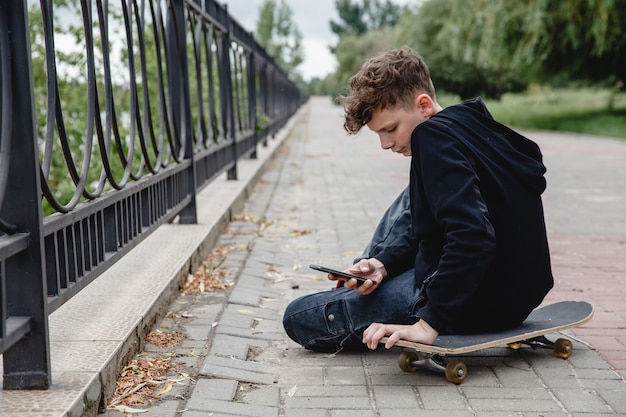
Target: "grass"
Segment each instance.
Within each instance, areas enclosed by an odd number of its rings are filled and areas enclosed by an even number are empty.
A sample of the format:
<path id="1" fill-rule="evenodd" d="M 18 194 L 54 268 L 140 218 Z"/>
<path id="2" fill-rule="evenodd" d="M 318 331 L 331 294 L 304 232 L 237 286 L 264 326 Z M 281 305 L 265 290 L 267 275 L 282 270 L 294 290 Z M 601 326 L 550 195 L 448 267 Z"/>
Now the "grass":
<path id="1" fill-rule="evenodd" d="M 594 135 L 626 138 L 626 93 L 621 93 L 613 96 L 613 107 L 609 110 L 609 104 L 612 92 L 607 89 L 557 89 L 535 88 L 524 94 L 505 94 L 501 100 L 484 100 L 496 120 L 500 122 L 514 127 L 544 130 L 552 130 L 572 132 Z M 444 96 L 439 99 L 442 105 L 454 104 L 453 97 Z"/>

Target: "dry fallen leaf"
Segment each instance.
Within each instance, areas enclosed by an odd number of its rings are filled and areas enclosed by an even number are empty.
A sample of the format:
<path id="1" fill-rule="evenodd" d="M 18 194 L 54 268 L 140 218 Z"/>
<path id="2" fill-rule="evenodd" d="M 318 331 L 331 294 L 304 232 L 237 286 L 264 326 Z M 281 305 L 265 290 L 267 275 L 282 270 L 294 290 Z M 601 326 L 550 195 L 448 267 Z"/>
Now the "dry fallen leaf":
<path id="1" fill-rule="evenodd" d="M 293 229 L 291 234 L 295 237 L 302 236 L 312 233 L 311 232 L 310 230 L 301 230 Z"/>
<path id="2" fill-rule="evenodd" d="M 160 347 L 175 347 L 180 345 L 184 339 L 184 337 L 182 334 L 175 332 L 168 332 L 157 329 L 156 331 L 150 333 L 146 336 L 145 341 Z"/>
<path id="3" fill-rule="evenodd" d="M 146 412 L 150 410 L 146 409 L 138 409 L 125 406 L 123 405 L 119 405 L 121 406 L 115 406 L 114 408 L 121 412 L 131 414 L 145 413 Z"/>
<path id="4" fill-rule="evenodd" d="M 237 213 L 233 218 L 234 223 L 238 221 L 241 222 L 248 222 L 257 224 L 262 231 L 264 229 L 268 226 L 272 224 L 272 221 L 263 216 L 263 217 L 250 213 L 241 213 Z"/>
<path id="5" fill-rule="evenodd" d="M 160 358 L 140 357 L 131 360 L 127 366 L 123 368 L 118 377 L 114 394 L 109 406 L 110 409 L 118 409 L 118 407 L 126 407 L 145 406 L 151 404 L 152 399 L 156 398 L 155 392 L 161 385 L 166 383 L 164 380 L 167 373 L 174 371 L 177 366 L 168 359 Z"/>
<path id="6" fill-rule="evenodd" d="M 229 247 L 215 247 L 205 259 L 202 264 L 194 273 L 189 275 L 180 291 L 184 294 L 193 294 L 217 291 L 227 289 L 233 285 L 230 283 L 225 283 L 226 273 L 222 266 L 226 259 L 226 255 L 233 249 Z"/>
<path id="7" fill-rule="evenodd" d="M 172 389 L 172 383 L 166 383 L 156 394 L 156 396 L 159 396 L 168 392 Z"/>

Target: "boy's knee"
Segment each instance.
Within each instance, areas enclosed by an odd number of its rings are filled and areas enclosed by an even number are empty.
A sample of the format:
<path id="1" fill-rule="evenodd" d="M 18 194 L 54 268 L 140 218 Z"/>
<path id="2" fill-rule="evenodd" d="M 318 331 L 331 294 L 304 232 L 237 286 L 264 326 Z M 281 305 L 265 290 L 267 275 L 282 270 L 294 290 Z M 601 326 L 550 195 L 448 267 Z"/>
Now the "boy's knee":
<path id="1" fill-rule="evenodd" d="M 323 352 L 333 352 L 339 350 L 352 333 L 353 329 L 346 311 L 345 301 L 340 299 L 331 301 L 317 300 L 311 299 L 315 295 L 302 297 L 291 302 L 284 313 L 283 320 L 284 329 L 290 338 L 307 349 Z"/>

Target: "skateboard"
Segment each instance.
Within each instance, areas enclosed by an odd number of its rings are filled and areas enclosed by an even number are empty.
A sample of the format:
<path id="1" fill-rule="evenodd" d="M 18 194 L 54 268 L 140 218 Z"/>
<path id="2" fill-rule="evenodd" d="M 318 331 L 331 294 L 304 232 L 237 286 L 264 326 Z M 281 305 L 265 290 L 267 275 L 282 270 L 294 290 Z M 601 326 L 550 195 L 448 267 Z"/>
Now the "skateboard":
<path id="1" fill-rule="evenodd" d="M 416 372 L 419 368 L 443 373 L 448 381 L 457 384 L 461 384 L 467 375 L 467 367 L 463 362 L 456 360 L 448 360 L 448 356 L 460 355 L 484 349 L 505 345 L 513 349 L 520 349 L 523 345 L 527 345 L 534 349 L 541 348 L 552 349 L 556 357 L 567 359 L 573 350 L 572 342 L 562 337 L 553 342 L 544 336 L 581 325 L 590 320 L 593 314 L 593 306 L 587 302 L 579 301 L 564 301 L 536 308 L 520 326 L 512 329 L 492 333 L 460 335 L 440 335 L 432 345 L 428 345 L 402 340 L 396 342 L 395 346 L 410 348 L 401 353 L 398 360 L 399 367 L 406 372 Z M 384 338 L 379 342 L 384 344 L 388 338 Z"/>

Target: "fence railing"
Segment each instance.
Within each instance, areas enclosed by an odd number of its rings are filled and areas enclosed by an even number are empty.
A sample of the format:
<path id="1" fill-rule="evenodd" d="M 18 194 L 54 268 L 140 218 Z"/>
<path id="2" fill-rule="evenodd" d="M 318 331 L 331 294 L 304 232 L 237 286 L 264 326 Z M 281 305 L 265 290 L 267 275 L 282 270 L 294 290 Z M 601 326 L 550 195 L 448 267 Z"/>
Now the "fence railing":
<path id="1" fill-rule="evenodd" d="M 3 385 L 5 389 L 48 389 L 50 382 L 48 315 L 85 287 L 159 226 L 167 222 L 196 223 L 195 194 L 224 171 L 229 179 L 237 179 L 237 159 L 255 156 L 257 144 L 266 142 L 295 112 L 305 98 L 274 61 L 228 13 L 226 8 L 213 0 L 84 0 L 77 2 L 62 0 L 0 0 L 0 349 L 4 363 Z"/>

